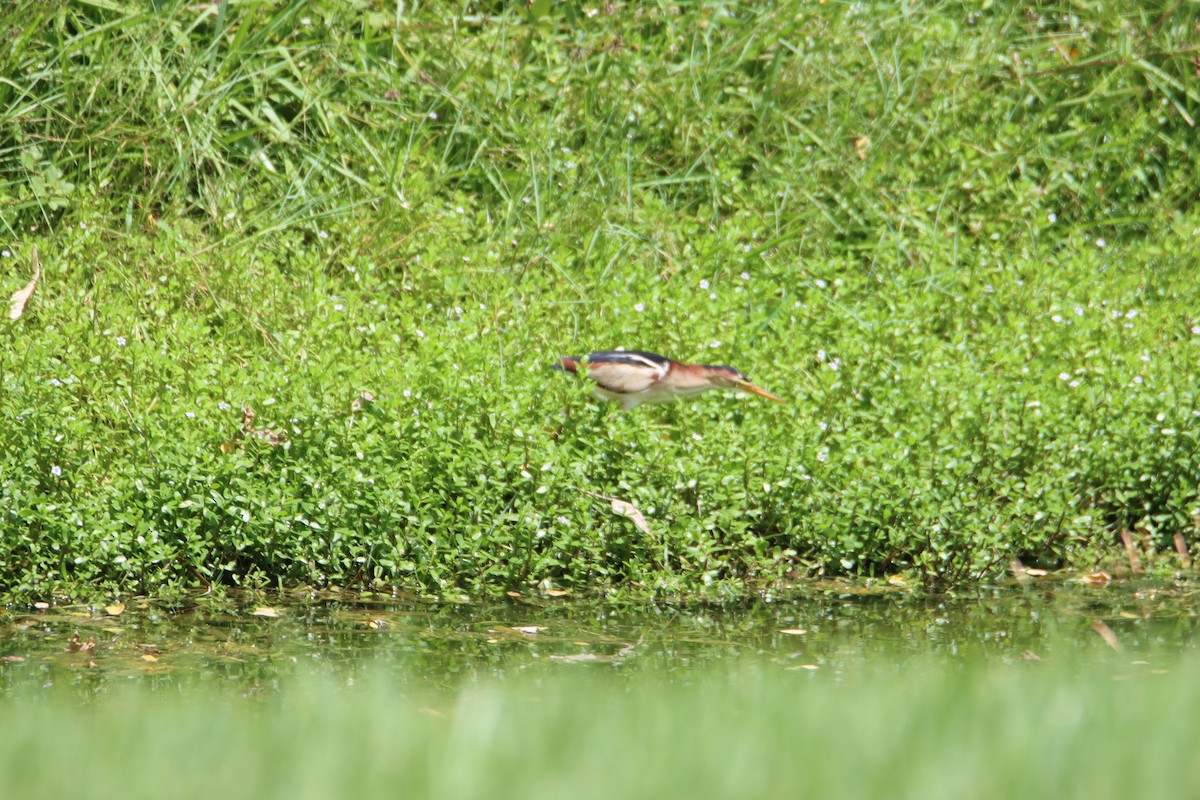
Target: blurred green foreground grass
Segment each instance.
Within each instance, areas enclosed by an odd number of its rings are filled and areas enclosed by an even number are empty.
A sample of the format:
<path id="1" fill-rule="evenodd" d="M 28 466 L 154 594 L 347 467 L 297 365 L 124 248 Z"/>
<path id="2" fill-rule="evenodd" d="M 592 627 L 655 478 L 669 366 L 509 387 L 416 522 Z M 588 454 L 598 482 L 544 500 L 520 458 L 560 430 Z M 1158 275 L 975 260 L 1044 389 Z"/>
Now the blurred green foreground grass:
<path id="1" fill-rule="evenodd" d="M 456 800 L 515 798 L 889 797 L 934 799 L 1038 797 L 1075 798 L 1194 797 L 1200 786 L 1193 718 L 1200 698 L 1194 657 L 1157 664 L 969 664 L 920 660 L 855 674 L 785 671 L 745 662 L 667 679 L 660 675 L 620 676 L 582 664 L 469 683 L 454 691 L 423 696 L 366 672 L 352 684 L 302 681 L 248 696 L 201 691 L 186 695 L 123 686 L 92 697 L 79 690 L 26 688 L 6 701 L 5 725 L 0 726 L 0 771 L 8 797 L 247 798 L 411 797 Z"/>

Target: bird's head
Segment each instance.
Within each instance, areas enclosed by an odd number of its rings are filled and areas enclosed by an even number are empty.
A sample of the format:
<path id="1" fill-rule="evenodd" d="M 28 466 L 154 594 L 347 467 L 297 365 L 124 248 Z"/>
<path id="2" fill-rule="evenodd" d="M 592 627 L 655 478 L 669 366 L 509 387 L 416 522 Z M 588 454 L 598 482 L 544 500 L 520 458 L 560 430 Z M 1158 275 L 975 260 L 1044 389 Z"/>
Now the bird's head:
<path id="1" fill-rule="evenodd" d="M 708 379 L 712 385 L 721 388 L 737 389 L 777 402 L 784 403 L 783 399 L 754 384 L 740 371 L 728 365 L 705 365 Z"/>

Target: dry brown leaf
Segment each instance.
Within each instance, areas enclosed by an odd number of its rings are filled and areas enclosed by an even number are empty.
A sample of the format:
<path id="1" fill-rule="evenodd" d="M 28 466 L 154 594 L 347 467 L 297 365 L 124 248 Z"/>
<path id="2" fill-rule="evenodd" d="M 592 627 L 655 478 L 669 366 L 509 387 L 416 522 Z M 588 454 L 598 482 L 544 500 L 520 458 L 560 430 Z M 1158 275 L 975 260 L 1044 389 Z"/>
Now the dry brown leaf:
<path id="1" fill-rule="evenodd" d="M 520 592 L 511 590 L 504 593 L 509 597 L 514 598 L 518 598 L 522 596 Z"/>
<path id="2" fill-rule="evenodd" d="M 41 610 L 45 610 L 50 608 L 50 604 L 46 602 L 42 601 L 38 601 L 33 604 L 35 609 Z"/>
<path id="3" fill-rule="evenodd" d="M 32 250 L 32 278 L 26 285 L 11 296 L 9 317 L 12 321 L 19 319 L 23 314 L 26 304 L 32 295 L 41 274 L 41 264 L 37 249 L 35 245 Z"/>
<path id="4" fill-rule="evenodd" d="M 250 405 L 243 405 L 242 414 L 242 431 L 245 436 L 262 440 L 272 447 L 281 447 L 288 439 L 286 432 L 268 428 L 258 429 L 253 426 L 257 416 Z"/>
<path id="5" fill-rule="evenodd" d="M 368 391 L 362 391 L 352 401 L 351 409 L 352 413 L 359 413 L 368 405 L 374 403 L 376 399 L 374 395 Z"/>
<path id="6" fill-rule="evenodd" d="M 108 615 L 115 616 L 121 615 L 125 609 L 124 604 L 117 604 L 113 605 L 105 606 L 105 611 Z"/>
<path id="7" fill-rule="evenodd" d="M 1106 587 L 1111 581 L 1111 576 L 1107 573 L 1103 571 L 1098 571 L 1082 576 L 1079 580 L 1081 584 L 1097 587 Z"/>
<path id="8" fill-rule="evenodd" d="M 1091 627 L 1100 636 L 1108 646 L 1114 650 L 1120 650 L 1121 646 L 1115 634 L 1109 626 L 1102 621 L 1097 620 L 1093 622 Z"/>
<path id="9" fill-rule="evenodd" d="M 791 628 L 787 629 L 780 629 L 780 633 L 791 635 L 803 635 L 807 633 L 807 630 L 802 628 Z"/>
<path id="10" fill-rule="evenodd" d="M 270 607 L 257 607 L 250 615 L 275 618 L 280 616 L 279 612 L 275 609 Z"/>
<path id="11" fill-rule="evenodd" d="M 611 502 L 612 511 L 631 520 L 637 528 L 647 535 L 651 535 L 651 530 L 645 518 L 642 513 L 636 506 L 629 502 L 615 498 L 606 498 Z"/>
<path id="12" fill-rule="evenodd" d="M 571 593 L 567 590 L 550 589 L 546 593 L 551 597 L 561 597 L 566 596 Z"/>
<path id="13" fill-rule="evenodd" d="M 870 137 L 865 136 L 855 139 L 854 145 L 856 156 L 861 160 L 865 160 L 871 143 Z"/>
<path id="14" fill-rule="evenodd" d="M 648 535 L 653 535 L 651 530 L 642 512 L 633 504 L 627 501 L 585 490 L 579 490 L 588 495 L 609 502 L 613 512 L 625 517 L 635 524 L 638 529 Z"/>
<path id="15" fill-rule="evenodd" d="M 142 655 L 141 658 L 143 661 L 150 662 L 156 662 L 159 660 L 156 656 L 147 653 Z"/>
<path id="16" fill-rule="evenodd" d="M 0 661 L 14 663 L 19 663 L 25 661 L 25 657 L 21 656 L 10 655 L 6 656 L 0 657 Z"/>
<path id="17" fill-rule="evenodd" d="M 1030 568 L 1025 571 L 1025 575 L 1026 574 L 1032 577 L 1042 577 L 1048 575 L 1048 571 L 1044 569 L 1036 568 Z"/>

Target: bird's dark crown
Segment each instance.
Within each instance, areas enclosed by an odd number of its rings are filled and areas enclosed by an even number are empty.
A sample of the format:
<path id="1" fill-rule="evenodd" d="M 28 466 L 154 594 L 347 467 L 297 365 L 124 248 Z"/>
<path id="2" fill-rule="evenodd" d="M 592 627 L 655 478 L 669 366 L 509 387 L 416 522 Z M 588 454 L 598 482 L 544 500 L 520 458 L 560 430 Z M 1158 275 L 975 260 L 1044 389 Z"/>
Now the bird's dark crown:
<path id="1" fill-rule="evenodd" d="M 740 380 L 746 380 L 746 376 L 734 367 L 727 365 L 702 365 L 705 369 L 713 371 L 725 373 L 730 379 L 735 381 Z"/>

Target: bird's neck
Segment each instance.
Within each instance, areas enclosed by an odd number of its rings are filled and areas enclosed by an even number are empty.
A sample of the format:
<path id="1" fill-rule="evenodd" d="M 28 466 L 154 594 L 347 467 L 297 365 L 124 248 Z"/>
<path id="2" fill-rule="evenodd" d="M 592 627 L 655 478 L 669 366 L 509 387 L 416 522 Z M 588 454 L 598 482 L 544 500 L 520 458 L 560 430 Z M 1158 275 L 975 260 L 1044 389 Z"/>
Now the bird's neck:
<path id="1" fill-rule="evenodd" d="M 711 380 L 706 368 L 700 365 L 681 364 L 676 362 L 671 364 L 670 373 L 673 384 L 678 392 L 689 395 L 697 394 L 710 389 L 718 388 Z"/>

